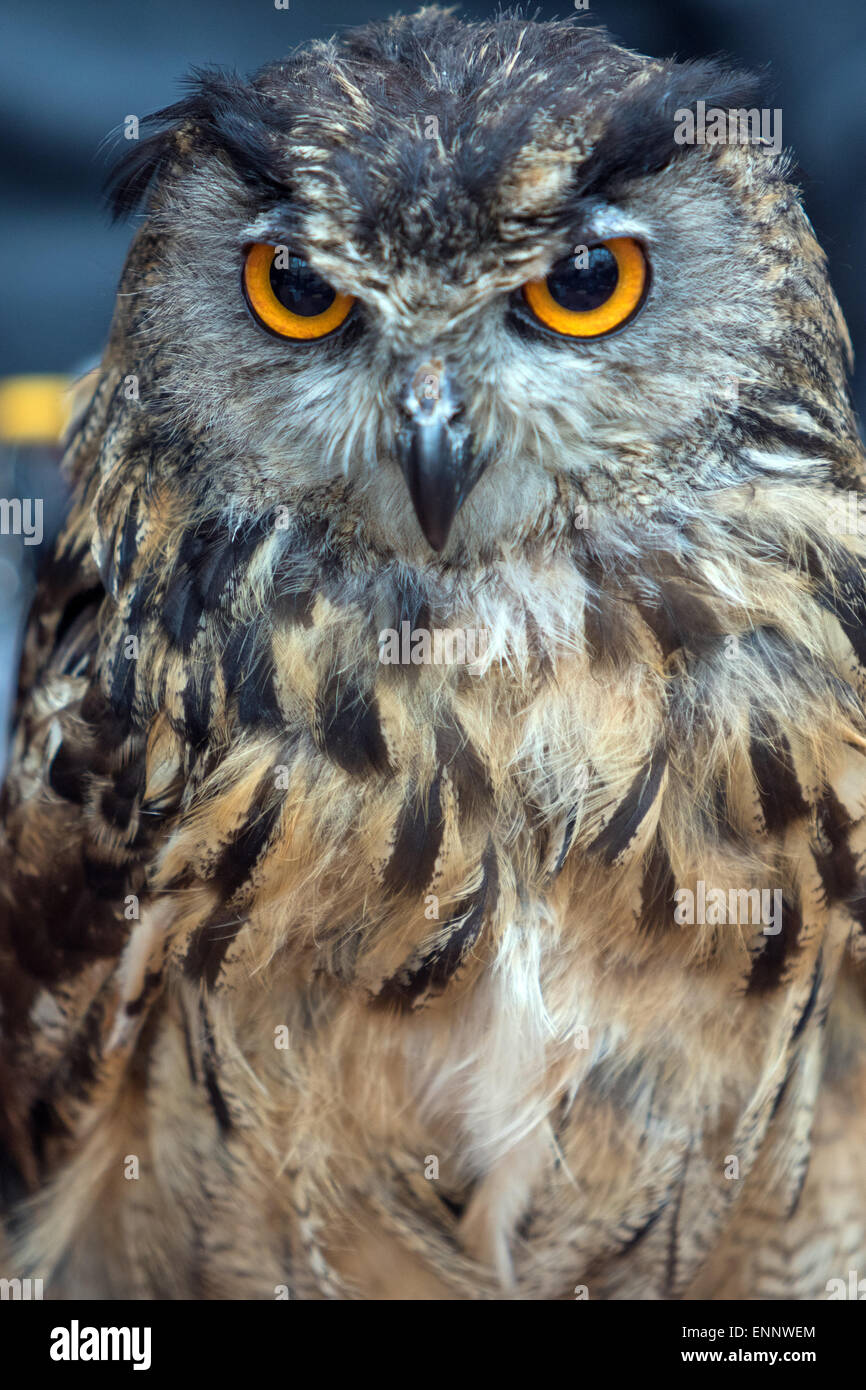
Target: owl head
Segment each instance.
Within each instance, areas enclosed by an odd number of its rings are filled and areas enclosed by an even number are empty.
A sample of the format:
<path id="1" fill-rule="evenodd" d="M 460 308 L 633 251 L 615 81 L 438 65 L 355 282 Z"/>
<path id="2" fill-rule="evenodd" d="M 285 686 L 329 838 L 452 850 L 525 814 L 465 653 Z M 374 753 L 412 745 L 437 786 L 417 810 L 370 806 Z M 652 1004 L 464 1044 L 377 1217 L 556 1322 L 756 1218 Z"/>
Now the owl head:
<path id="1" fill-rule="evenodd" d="M 844 385 L 849 341 L 811 227 L 788 180 L 786 156 L 752 124 L 729 138 L 700 138 L 696 114 L 760 112 L 753 79 L 710 62 L 657 62 L 619 48 L 599 29 L 509 17 L 468 24 L 437 8 L 363 28 L 269 65 L 249 81 L 221 72 L 197 72 L 184 100 L 153 117 L 121 161 L 112 180 L 115 209 L 147 208 L 123 278 L 111 347 L 115 362 L 140 383 L 135 410 L 156 480 L 164 469 L 204 515 L 260 519 L 283 507 L 296 517 L 326 517 L 345 554 L 415 566 L 466 569 L 518 551 L 572 546 L 576 528 L 618 529 L 634 548 L 646 524 L 686 527 L 718 491 L 777 476 L 850 468 L 856 436 Z"/>

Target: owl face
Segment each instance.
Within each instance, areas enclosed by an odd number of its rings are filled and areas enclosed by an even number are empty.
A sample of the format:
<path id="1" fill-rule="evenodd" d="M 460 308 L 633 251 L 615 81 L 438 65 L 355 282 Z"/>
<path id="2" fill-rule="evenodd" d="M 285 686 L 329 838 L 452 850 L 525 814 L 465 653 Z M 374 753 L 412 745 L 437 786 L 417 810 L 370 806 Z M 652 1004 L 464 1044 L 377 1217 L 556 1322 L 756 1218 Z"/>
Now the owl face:
<path id="1" fill-rule="evenodd" d="M 119 168 L 117 205 L 128 205 L 153 183 L 146 223 L 123 284 L 115 330 L 129 371 L 138 375 L 148 434 L 184 439 L 184 485 L 202 507 L 240 521 L 285 508 L 296 515 L 327 510 L 343 544 L 420 566 L 474 565 L 519 547 L 568 545 L 589 509 L 598 527 L 639 526 L 661 513 L 684 527 L 719 488 L 746 483 L 767 468 L 815 468 L 791 439 L 808 427 L 808 414 L 844 399 L 845 333 L 808 223 L 784 176 L 784 160 L 760 144 L 678 145 L 676 113 L 700 100 L 723 110 L 754 105 L 749 81 L 708 64 L 654 63 L 616 48 L 600 31 L 514 20 L 466 25 L 437 11 L 356 32 L 266 69 L 250 83 L 206 74 Z M 789 436 L 766 434 L 769 406 Z"/>

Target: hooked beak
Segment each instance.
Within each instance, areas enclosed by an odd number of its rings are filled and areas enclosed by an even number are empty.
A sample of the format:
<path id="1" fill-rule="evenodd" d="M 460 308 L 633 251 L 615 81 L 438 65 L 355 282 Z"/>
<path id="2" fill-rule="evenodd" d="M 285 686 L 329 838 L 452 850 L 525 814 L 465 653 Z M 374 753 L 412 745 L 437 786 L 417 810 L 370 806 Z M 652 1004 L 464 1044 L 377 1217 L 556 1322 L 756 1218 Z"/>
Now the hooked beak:
<path id="1" fill-rule="evenodd" d="M 441 360 L 430 359 L 419 366 L 399 400 L 404 423 L 397 435 L 398 456 L 420 526 L 430 546 L 438 553 L 444 548 L 455 516 L 484 469 L 475 458 L 472 438 L 463 420 L 464 411 L 452 381 Z"/>

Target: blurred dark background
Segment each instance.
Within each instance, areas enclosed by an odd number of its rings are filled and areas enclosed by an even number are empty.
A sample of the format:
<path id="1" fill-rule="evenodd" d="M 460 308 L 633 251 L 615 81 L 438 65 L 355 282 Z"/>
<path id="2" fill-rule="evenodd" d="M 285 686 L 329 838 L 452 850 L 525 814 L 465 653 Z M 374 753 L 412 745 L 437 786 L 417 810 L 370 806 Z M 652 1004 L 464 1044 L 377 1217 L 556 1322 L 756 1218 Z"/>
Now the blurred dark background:
<path id="1" fill-rule="evenodd" d="M 216 63 L 250 71 L 307 40 L 392 13 L 399 0 L 288 0 L 289 8 L 278 8 L 273 0 L 66 0 L 0 0 L 0 236 L 4 332 L 0 338 L 0 375 L 73 371 L 98 355 L 108 329 L 116 284 L 131 231 L 109 225 L 99 193 L 107 164 L 99 146 L 129 114 L 142 116 L 178 98 L 180 77 L 192 65 Z M 862 273 L 866 219 L 866 5 L 860 0 L 644 0 L 590 0 L 581 21 L 605 26 L 626 45 L 654 56 L 728 54 L 736 63 L 768 71 L 771 105 L 783 108 L 783 141 L 797 152 L 807 210 L 829 257 L 832 278 L 861 359 L 866 357 L 866 278 Z M 2 691 L 11 675 L 15 628 L 28 589 L 19 567 L 34 554 L 0 538 L 0 723 L 6 719 Z M 0 468 L 0 496 L 25 495 L 31 462 L 11 458 L 8 447 Z M 866 414 L 866 377 L 860 360 L 854 390 L 861 418 Z M 490 15 L 494 5 L 466 4 L 458 8 L 466 18 Z M 540 18 L 574 13 L 573 6 L 539 4 Z M 46 499 L 46 528 L 60 501 Z"/>

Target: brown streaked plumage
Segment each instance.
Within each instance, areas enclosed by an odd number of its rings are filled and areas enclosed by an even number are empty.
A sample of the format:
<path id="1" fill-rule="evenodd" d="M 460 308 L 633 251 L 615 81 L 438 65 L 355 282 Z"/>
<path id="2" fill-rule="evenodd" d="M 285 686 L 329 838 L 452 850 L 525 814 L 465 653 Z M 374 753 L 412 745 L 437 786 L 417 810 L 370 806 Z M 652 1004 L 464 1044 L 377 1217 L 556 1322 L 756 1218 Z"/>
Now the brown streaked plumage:
<path id="1" fill-rule="evenodd" d="M 520 1298 L 815 1298 L 866 1259 L 864 999 L 866 750 L 863 538 L 836 525 L 839 498 L 862 489 L 863 455 L 847 397 L 848 336 L 784 159 L 761 145 L 677 146 L 672 136 L 678 108 L 754 105 L 750 80 L 710 64 L 657 63 L 617 49 L 600 31 L 510 18 L 474 25 L 428 10 L 315 46 L 246 82 L 207 73 L 130 154 L 117 176 L 119 206 L 146 199 L 96 390 L 68 446 L 73 505 L 31 615 L 0 843 L 2 1157 L 9 1232 L 3 1270 L 44 1277 L 47 1297 L 234 1298 Z M 532 327 L 519 292 L 585 241 L 638 238 L 652 270 L 645 302 L 633 321 L 610 337 L 569 342 Z M 337 335 L 298 345 L 263 333 L 240 293 L 244 247 L 259 241 L 289 244 L 357 307 Z M 471 450 L 476 476 L 445 540 L 411 495 L 406 386 L 434 362 L 455 386 L 440 437 Z M 380 662 L 380 633 L 412 629 L 484 629 L 489 639 L 477 667 Z M 780 931 L 766 935 L 760 922 L 679 924 L 677 896 L 701 882 L 726 892 L 779 891 Z"/>

